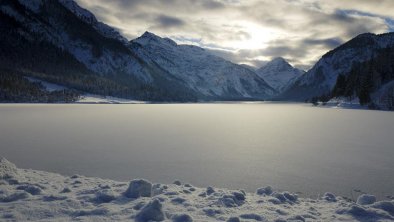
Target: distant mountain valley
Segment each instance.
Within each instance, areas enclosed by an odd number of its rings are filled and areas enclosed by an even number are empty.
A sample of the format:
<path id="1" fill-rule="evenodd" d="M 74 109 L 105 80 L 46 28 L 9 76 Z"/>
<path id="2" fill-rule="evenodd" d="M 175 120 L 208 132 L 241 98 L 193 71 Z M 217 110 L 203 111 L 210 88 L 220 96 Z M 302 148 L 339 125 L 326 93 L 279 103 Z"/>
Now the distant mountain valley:
<path id="1" fill-rule="evenodd" d="M 160 102 L 242 101 L 256 101 L 273 100 L 324 103 L 334 99 L 355 101 L 372 109 L 394 110 L 394 33 L 377 35 L 369 33 L 360 35 L 327 53 L 307 72 L 293 67 L 283 58 L 277 57 L 262 67 L 255 69 L 246 65 L 236 64 L 212 54 L 209 50 L 191 45 L 180 45 L 168 38 L 163 38 L 148 32 L 133 40 L 129 41 L 113 28 L 97 20 L 93 14 L 73 1 L 63 0 L 37 0 L 33 1 L 19 0 L 15 1 L 0 1 L 0 31 L 4 33 L 0 38 L 0 102 L 75 102 L 85 93 L 143 101 Z M 49 91 L 39 82 L 30 81 L 29 77 L 64 86 L 61 90 Z"/>

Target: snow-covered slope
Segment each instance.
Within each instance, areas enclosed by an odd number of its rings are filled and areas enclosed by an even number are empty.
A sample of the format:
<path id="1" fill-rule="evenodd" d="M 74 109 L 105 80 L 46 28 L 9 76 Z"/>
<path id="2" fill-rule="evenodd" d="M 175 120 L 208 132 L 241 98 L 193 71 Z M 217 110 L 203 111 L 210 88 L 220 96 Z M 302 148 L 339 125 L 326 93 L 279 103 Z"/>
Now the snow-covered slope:
<path id="1" fill-rule="evenodd" d="M 74 14 L 80 18 L 80 19 L 93 26 L 99 33 L 108 38 L 112 38 L 120 41 L 126 44 L 128 40 L 119 33 L 118 31 L 111 27 L 103 23 L 98 21 L 94 15 L 89 11 L 83 8 L 82 8 L 76 3 L 72 0 L 59 0 L 60 4 L 61 3 Z M 34 1 L 38 1 L 40 0 L 36 0 Z"/>
<path id="2" fill-rule="evenodd" d="M 390 33 L 379 35 L 369 33 L 365 33 L 358 36 L 326 54 L 314 65 L 312 69 L 300 77 L 281 95 L 279 97 L 286 100 L 303 100 L 329 93 L 334 87 L 339 74 L 347 74 L 351 69 L 353 63 L 362 62 L 369 60 L 375 57 L 381 49 L 394 46 L 394 34 Z"/>
<path id="3" fill-rule="evenodd" d="M 328 193 L 317 199 L 299 198 L 295 193 L 275 191 L 270 187 L 259 188 L 255 193 L 247 193 L 242 190 L 232 190 L 209 187 L 201 188 L 177 181 L 172 184 L 154 184 L 142 179 L 135 179 L 128 183 L 76 175 L 69 177 L 47 172 L 17 168 L 14 164 L 0 157 L 0 220 L 5 221 L 132 221 L 140 222 L 157 221 L 187 222 L 196 221 L 226 221 L 230 222 L 245 221 L 273 221 L 277 222 L 288 221 L 394 221 L 394 200 L 377 201 L 374 196 L 364 194 L 359 197 L 356 202 Z"/>
<path id="4" fill-rule="evenodd" d="M 0 11 L 12 17 L 17 20 L 22 28 L 19 32 L 23 36 L 29 40 L 36 40 L 36 35 L 39 36 L 39 40 L 49 42 L 58 48 L 65 50 L 74 56 L 78 61 L 82 63 L 91 70 L 102 75 L 113 75 L 116 73 L 128 74 L 146 82 L 152 81 L 150 74 L 146 69 L 133 55 L 124 44 L 128 41 L 120 35 L 117 31 L 104 24 L 97 21 L 93 14 L 86 10 L 81 8 L 73 0 L 58 0 L 54 1 L 38 0 L 30 1 L 22 0 L 11 2 L 3 2 L 0 6 Z M 19 4 L 26 6 L 22 8 Z"/>
<path id="5" fill-rule="evenodd" d="M 213 55 L 202 48 L 190 45 L 178 45 L 170 39 L 157 36 L 152 33 L 146 32 L 140 37 L 131 41 L 130 48 L 141 58 L 149 64 L 156 64 L 175 78 L 183 82 L 189 87 L 207 97 L 226 99 L 256 98 L 265 99 L 271 97 L 275 92 L 264 80 L 259 77 L 252 71 L 240 65 L 235 64 Z"/>
<path id="6" fill-rule="evenodd" d="M 262 78 L 270 85 L 279 92 L 281 92 L 286 89 L 287 86 L 294 82 L 294 80 L 306 72 L 293 67 L 284 59 L 279 56 L 257 70 L 256 73 Z"/>

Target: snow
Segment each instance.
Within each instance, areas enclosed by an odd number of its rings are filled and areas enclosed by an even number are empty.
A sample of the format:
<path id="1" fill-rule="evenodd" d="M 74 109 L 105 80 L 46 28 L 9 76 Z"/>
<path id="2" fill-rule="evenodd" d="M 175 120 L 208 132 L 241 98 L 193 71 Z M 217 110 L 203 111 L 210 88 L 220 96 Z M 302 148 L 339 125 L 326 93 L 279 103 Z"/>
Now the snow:
<path id="1" fill-rule="evenodd" d="M 377 35 L 369 33 L 362 34 L 349 41 L 353 43 L 363 41 L 370 42 L 367 44 L 356 44 L 356 46 L 350 47 L 344 45 L 326 54 L 308 71 L 303 75 L 296 79 L 292 85 L 288 89 L 296 91 L 290 91 L 291 95 L 284 96 L 297 100 L 304 100 L 315 96 L 319 96 L 332 90 L 336 83 L 337 78 L 339 74 L 346 74 L 351 70 L 352 66 L 350 64 L 367 61 L 378 55 L 378 50 L 390 46 L 394 46 L 394 36 L 390 33 L 382 35 Z"/>
<path id="2" fill-rule="evenodd" d="M 77 103 L 92 104 L 141 104 L 146 103 L 145 101 L 141 101 L 121 98 L 109 96 L 103 96 L 94 94 L 86 93 L 82 93 L 81 97 L 75 102 Z M 41 83 L 45 90 L 50 92 L 57 91 L 65 90 L 70 88 L 60 85 L 52 83 L 32 77 L 24 77 L 27 79 L 32 82 L 34 82 Z"/>
<path id="3" fill-rule="evenodd" d="M 149 64 L 153 64 L 158 65 L 170 75 L 183 82 L 190 88 L 207 96 L 232 96 L 250 98 L 250 97 L 261 98 L 267 98 L 272 96 L 276 92 L 270 86 L 253 71 L 240 65 L 232 63 L 212 54 L 206 50 L 197 46 L 187 45 L 178 45 L 170 39 L 166 38 L 162 38 L 150 32 L 145 32 L 142 36 L 131 41 L 130 48 L 141 58 Z"/>
<path id="4" fill-rule="evenodd" d="M 360 109 L 364 110 L 369 108 L 367 106 L 363 106 L 359 103 L 359 99 L 357 98 L 350 99 L 343 97 L 335 97 L 337 98 L 332 98 L 332 99 L 324 103 L 323 102 L 319 102 L 316 106 L 324 108 L 346 109 Z"/>
<path id="5" fill-rule="evenodd" d="M 319 199 L 300 198 L 289 192 L 279 192 L 274 190 L 272 194 L 259 195 L 255 193 L 247 193 L 241 190 L 234 190 L 215 188 L 209 189 L 195 187 L 189 184 L 180 185 L 170 184 L 153 184 L 144 180 L 132 180 L 128 188 L 128 183 L 76 175 L 71 177 L 48 172 L 39 171 L 28 169 L 20 169 L 6 159 L 0 158 L 0 220 L 21 221 L 113 221 L 134 220 L 138 222 L 153 221 L 171 221 L 175 222 L 204 221 L 227 221 L 231 222 L 244 221 L 388 221 L 394 220 L 394 200 L 386 200 L 375 202 L 373 196 L 367 195 L 361 195 L 356 202 L 328 193 Z M 134 198 L 130 198 L 124 195 L 130 187 L 134 188 L 143 188 L 145 195 Z M 150 186 L 152 190 L 160 188 L 161 192 L 148 192 Z M 208 190 L 212 190 L 210 195 L 200 195 Z M 227 204 L 227 200 L 236 204 Z"/>
<path id="6" fill-rule="evenodd" d="M 52 92 L 55 91 L 59 91 L 64 90 L 69 88 L 56 84 L 52 83 L 46 81 L 31 77 L 24 77 L 27 79 L 31 82 L 40 83 L 42 84 L 46 91 Z"/>
<path id="7" fill-rule="evenodd" d="M 97 57 L 92 54 L 92 50 L 93 46 L 89 43 L 78 38 L 77 39 L 64 29 L 62 22 L 56 19 L 43 17 L 43 19 L 31 19 L 34 17 L 28 16 L 31 12 L 40 13 L 38 8 L 40 4 L 47 4 L 41 0 L 28 1 L 24 0 L 19 0 L 20 3 L 26 5 L 26 7 L 32 11 L 25 14 L 20 14 L 15 10 L 8 6 L 0 6 L 0 10 L 20 21 L 24 28 L 30 32 L 39 35 L 42 39 L 47 41 L 59 48 L 63 49 L 73 55 L 76 59 L 82 63 L 90 70 L 96 73 L 104 75 L 122 72 L 123 73 L 133 76 L 146 83 L 150 83 L 154 80 L 144 65 L 133 56 L 131 51 L 127 52 L 128 40 L 122 36 L 113 28 L 97 20 L 93 14 L 87 10 L 82 8 L 74 0 L 59 0 L 59 2 L 65 6 L 64 10 L 69 10 L 82 21 L 92 26 L 98 33 L 107 38 L 116 40 L 119 44 L 124 46 L 124 51 L 115 50 L 109 47 L 103 47 L 101 56 Z"/>
<path id="8" fill-rule="evenodd" d="M 372 204 L 376 202 L 376 197 L 372 195 L 364 194 L 363 194 L 359 196 L 357 200 L 357 204 L 362 205 L 367 205 Z"/>
<path id="9" fill-rule="evenodd" d="M 283 91 L 299 77 L 306 72 L 302 71 L 304 70 L 300 70 L 293 67 L 284 59 L 280 57 L 278 57 L 269 62 L 255 72 L 271 86 L 279 92 Z"/>
<path id="10" fill-rule="evenodd" d="M 256 194 L 261 195 L 270 195 L 274 192 L 273 191 L 271 186 L 266 186 L 268 187 L 264 187 L 257 189 Z"/>
<path id="11" fill-rule="evenodd" d="M 120 41 L 124 43 L 127 43 L 127 39 L 123 37 L 120 33 L 113 28 L 97 20 L 93 13 L 79 6 L 75 1 L 71 0 L 59 0 L 60 3 L 63 4 L 66 8 L 72 12 L 79 18 L 85 22 L 91 25 L 102 35 L 108 38 L 111 38 Z M 42 1 L 40 0 L 35 0 L 38 1 Z"/>
<path id="12" fill-rule="evenodd" d="M 97 104 L 101 103 L 106 104 L 141 104 L 146 103 L 145 101 L 141 101 L 128 99 L 118 98 L 119 97 L 104 96 L 92 94 L 83 94 L 81 97 L 76 103 L 93 104 Z"/>
<path id="13" fill-rule="evenodd" d="M 142 179 L 138 179 L 136 180 L 132 180 L 129 185 L 129 186 L 124 195 L 129 198 L 149 197 L 151 196 L 152 190 L 152 184 L 148 181 Z"/>
<path id="14" fill-rule="evenodd" d="M 143 207 L 140 212 L 137 213 L 136 218 L 135 218 L 137 222 L 141 222 L 158 221 L 163 221 L 165 218 L 162 208 L 162 206 L 161 202 L 157 199 L 153 199 L 153 200 Z"/>

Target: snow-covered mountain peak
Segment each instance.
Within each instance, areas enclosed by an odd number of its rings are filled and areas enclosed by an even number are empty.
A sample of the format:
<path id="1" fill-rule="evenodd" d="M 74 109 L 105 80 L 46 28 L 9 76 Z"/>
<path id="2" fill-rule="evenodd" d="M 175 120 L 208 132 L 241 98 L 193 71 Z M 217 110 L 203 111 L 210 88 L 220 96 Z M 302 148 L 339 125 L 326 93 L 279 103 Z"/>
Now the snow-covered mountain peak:
<path id="1" fill-rule="evenodd" d="M 139 44 L 144 46 L 149 44 L 153 44 L 171 46 L 177 46 L 176 42 L 168 38 L 163 38 L 153 33 L 146 31 L 145 33 L 136 39 L 132 40 L 131 42 L 139 43 Z"/>
<path id="2" fill-rule="evenodd" d="M 268 63 L 271 63 L 286 64 L 288 64 L 288 62 L 282 57 L 277 57 L 273 59 L 271 59 L 273 60 Z"/>
<path id="3" fill-rule="evenodd" d="M 269 62 L 261 68 L 261 69 L 277 71 L 283 71 L 290 70 L 294 69 L 285 59 L 281 57 L 276 57 L 278 58 L 275 58 L 271 61 Z"/>
<path id="4" fill-rule="evenodd" d="M 139 38 L 147 39 L 151 39 L 162 38 L 153 33 L 148 31 L 145 31 Z"/>
<path id="5" fill-rule="evenodd" d="M 295 68 L 290 65 L 285 59 L 281 57 L 277 57 L 272 60 L 256 71 L 257 74 L 266 81 L 274 88 L 280 92 L 282 91 L 299 76 L 305 72 L 303 71 Z"/>

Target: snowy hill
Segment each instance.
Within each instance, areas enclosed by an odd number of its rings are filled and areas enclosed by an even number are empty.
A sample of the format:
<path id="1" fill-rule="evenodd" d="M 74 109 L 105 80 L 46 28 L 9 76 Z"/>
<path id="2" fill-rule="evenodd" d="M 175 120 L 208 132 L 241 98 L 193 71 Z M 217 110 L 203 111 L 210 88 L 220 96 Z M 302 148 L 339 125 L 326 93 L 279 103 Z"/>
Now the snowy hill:
<path id="1" fill-rule="evenodd" d="M 271 86 L 279 92 L 281 92 L 286 89 L 287 86 L 294 82 L 294 80 L 306 72 L 302 70 L 297 69 L 291 66 L 284 58 L 278 57 L 269 62 L 257 70 L 256 73 L 262 78 Z"/>
<path id="2" fill-rule="evenodd" d="M 393 47 L 394 45 L 394 34 L 390 33 L 379 35 L 368 33 L 358 36 L 346 43 L 327 53 L 306 73 L 299 78 L 281 95 L 278 97 L 284 100 L 294 100 L 301 101 L 326 94 L 330 94 L 333 89 L 340 74 L 348 75 L 352 68 L 352 66 L 375 58 L 383 49 Z"/>
<path id="3" fill-rule="evenodd" d="M 235 64 L 213 55 L 200 47 L 189 45 L 178 45 L 170 39 L 157 36 L 152 33 L 146 32 L 140 37 L 131 41 L 131 49 L 141 58 L 149 64 L 156 64 L 175 78 L 185 83 L 187 87 L 196 91 L 209 98 L 234 99 L 258 98 L 265 99 L 271 97 L 275 92 L 263 79 L 259 77 L 252 71 L 240 65 Z"/>

